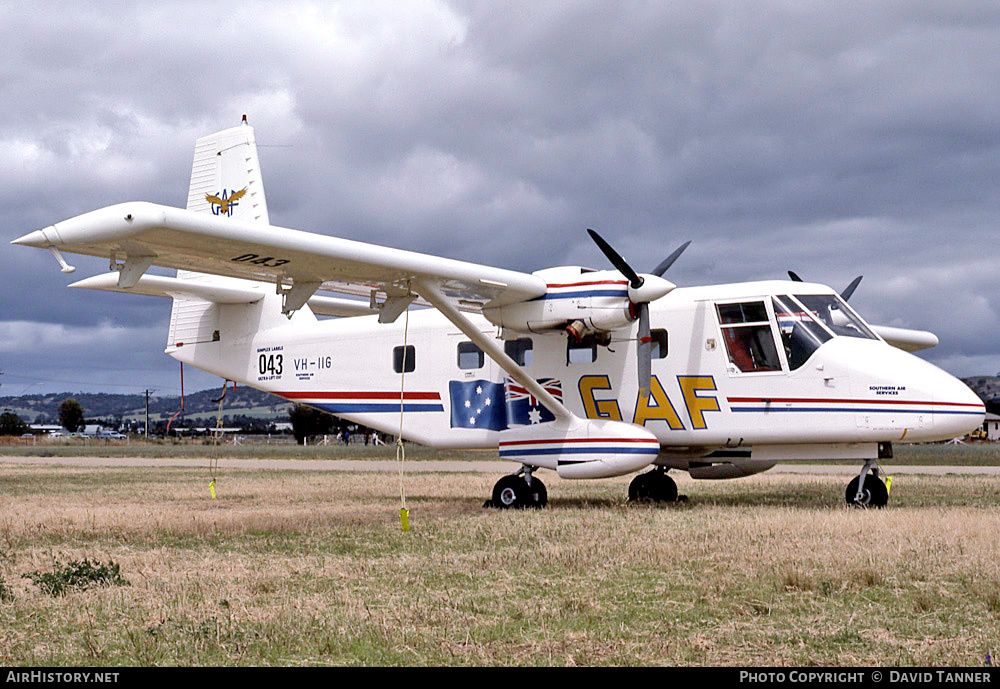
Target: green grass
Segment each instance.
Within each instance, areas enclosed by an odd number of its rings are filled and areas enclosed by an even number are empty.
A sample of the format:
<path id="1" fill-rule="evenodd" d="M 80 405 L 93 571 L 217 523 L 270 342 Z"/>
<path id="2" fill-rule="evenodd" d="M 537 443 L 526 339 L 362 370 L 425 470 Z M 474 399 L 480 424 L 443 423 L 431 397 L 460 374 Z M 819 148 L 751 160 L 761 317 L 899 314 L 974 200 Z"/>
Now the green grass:
<path id="1" fill-rule="evenodd" d="M 863 511 L 843 507 L 844 477 L 763 475 L 737 481 L 699 482 L 677 477 L 688 502 L 660 507 L 625 503 L 628 478 L 571 482 L 540 472 L 549 488 L 550 507 L 539 511 L 502 512 L 481 508 L 496 475 L 412 474 L 403 479 L 413 530 L 404 534 L 398 525 L 399 479 L 392 474 L 262 471 L 220 471 L 216 501 L 208 495 L 208 471 L 174 468 L 82 468 L 0 465 L 4 507 L 0 514 L 0 579 L 7 594 L 0 599 L 0 664 L 9 665 L 887 665 L 978 665 L 988 651 L 1000 650 L 1000 478 L 898 476 L 887 510 Z M 57 599 L 42 593 L 23 575 L 86 559 L 117 564 L 130 586 L 68 591 Z"/>
<path id="2" fill-rule="evenodd" d="M 382 459 L 395 462 L 395 446 L 391 444 L 377 447 L 360 444 L 344 446 L 334 444 L 301 446 L 290 444 L 274 444 L 214 445 L 209 441 L 179 444 L 167 442 L 134 442 L 128 445 L 75 439 L 68 441 L 49 441 L 45 444 L 0 446 L 0 455 L 11 456 L 189 458 L 205 458 L 215 456 L 222 458 L 276 459 Z M 1000 466 L 1000 443 L 970 443 L 962 445 L 942 444 L 894 444 L 894 457 L 884 463 L 895 465 Z M 407 442 L 406 447 L 406 460 L 442 459 L 457 460 L 498 458 L 495 450 L 464 450 L 440 451 Z M 857 460 L 847 460 L 839 463 L 857 464 Z"/>
<path id="3" fill-rule="evenodd" d="M 311 459 L 396 460 L 396 447 L 392 444 L 375 447 L 358 444 L 343 446 L 335 444 L 301 446 L 287 443 L 273 444 L 213 445 L 210 441 L 189 443 L 151 442 L 133 442 L 127 445 L 122 442 L 90 441 L 73 439 L 69 441 L 51 441 L 36 445 L 0 445 L 0 456 L 21 457 L 101 457 L 106 458 L 129 457 L 152 458 L 206 458 L 286 459 L 307 460 Z M 497 451 L 468 450 L 441 451 L 410 443 L 405 443 L 406 460 L 439 459 L 456 460 L 479 459 L 497 459 Z"/>

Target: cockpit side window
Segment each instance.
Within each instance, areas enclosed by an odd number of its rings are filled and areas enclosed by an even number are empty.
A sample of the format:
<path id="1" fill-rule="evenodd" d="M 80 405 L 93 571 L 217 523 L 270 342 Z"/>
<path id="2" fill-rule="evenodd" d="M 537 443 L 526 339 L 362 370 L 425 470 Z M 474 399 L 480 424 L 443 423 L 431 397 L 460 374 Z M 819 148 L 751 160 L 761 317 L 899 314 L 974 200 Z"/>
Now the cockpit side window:
<path id="1" fill-rule="evenodd" d="M 832 338 L 831 334 L 818 324 L 806 309 L 787 296 L 773 297 L 773 304 L 786 356 L 791 370 L 795 370 L 802 366 L 819 346 Z"/>
<path id="2" fill-rule="evenodd" d="M 837 295 L 794 295 L 795 299 L 808 309 L 816 319 L 820 321 L 834 334 L 865 339 L 878 339 L 842 300 Z"/>
<path id="3" fill-rule="evenodd" d="M 719 321 L 730 362 L 743 372 L 758 372 L 781 371 L 781 364 L 777 352 L 765 304 L 763 301 L 716 304 Z"/>

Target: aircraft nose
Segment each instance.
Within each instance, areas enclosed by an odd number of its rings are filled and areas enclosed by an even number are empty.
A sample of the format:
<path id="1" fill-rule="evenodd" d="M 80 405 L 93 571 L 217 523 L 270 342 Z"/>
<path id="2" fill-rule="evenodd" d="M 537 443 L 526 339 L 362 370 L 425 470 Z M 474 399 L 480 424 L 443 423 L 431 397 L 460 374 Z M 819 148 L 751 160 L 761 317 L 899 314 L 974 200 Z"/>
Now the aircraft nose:
<path id="1" fill-rule="evenodd" d="M 952 438 L 966 435 L 982 425 L 985 417 L 985 406 L 982 400 L 962 381 L 945 373 L 948 379 L 935 386 L 934 395 L 934 432 L 948 433 Z"/>

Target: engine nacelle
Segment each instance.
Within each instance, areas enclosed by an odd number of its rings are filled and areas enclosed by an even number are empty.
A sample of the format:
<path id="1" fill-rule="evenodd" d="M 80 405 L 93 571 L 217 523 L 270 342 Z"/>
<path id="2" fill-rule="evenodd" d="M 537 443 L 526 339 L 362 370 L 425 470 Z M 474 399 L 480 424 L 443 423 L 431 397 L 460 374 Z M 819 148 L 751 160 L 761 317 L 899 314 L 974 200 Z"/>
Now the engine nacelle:
<path id="1" fill-rule="evenodd" d="M 641 427 L 618 421 L 574 418 L 569 424 L 558 421 L 521 427 L 504 431 L 500 434 L 499 453 L 501 458 L 555 470 L 561 478 L 575 479 L 612 477 L 634 472 L 652 463 L 659 453 L 659 441 L 653 433 Z"/>
<path id="2" fill-rule="evenodd" d="M 630 310 L 628 283 L 618 271 L 595 271 L 583 272 L 580 268 L 566 267 L 542 270 L 534 273 L 546 279 L 548 291 L 544 296 L 529 301 L 483 310 L 483 315 L 493 323 L 507 329 L 520 332 L 540 332 L 563 328 L 570 322 L 581 321 L 590 332 L 609 332 L 629 326 L 636 318 Z"/>
<path id="3" fill-rule="evenodd" d="M 633 287 L 619 271 L 596 271 L 575 267 L 559 267 L 534 272 L 547 281 L 547 294 L 531 300 L 501 307 L 483 309 L 482 313 L 491 322 L 508 330 L 520 332 L 540 332 L 563 329 L 569 324 L 574 324 L 573 333 L 578 339 L 585 333 L 609 333 L 629 326 L 640 314 L 634 305 L 647 303 L 666 295 L 675 288 L 674 284 L 656 275 L 642 275 L 642 284 Z"/>

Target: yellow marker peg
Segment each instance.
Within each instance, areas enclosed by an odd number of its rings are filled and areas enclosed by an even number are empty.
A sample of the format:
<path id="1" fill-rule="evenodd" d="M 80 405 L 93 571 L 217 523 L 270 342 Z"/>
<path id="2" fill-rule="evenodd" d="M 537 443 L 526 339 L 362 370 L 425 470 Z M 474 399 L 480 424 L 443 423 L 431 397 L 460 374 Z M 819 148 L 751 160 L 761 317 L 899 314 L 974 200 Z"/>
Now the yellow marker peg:
<path id="1" fill-rule="evenodd" d="M 401 526 L 402 531 L 407 532 L 410 530 L 409 519 L 409 510 L 405 508 L 400 508 L 399 513 L 400 514 Z"/>
<path id="2" fill-rule="evenodd" d="M 210 482 L 209 486 L 212 499 L 216 499 L 215 485 L 215 481 L 214 479 Z"/>
<path id="3" fill-rule="evenodd" d="M 886 485 L 887 495 L 891 490 L 892 480 L 892 476 L 887 476 L 886 479 Z"/>

